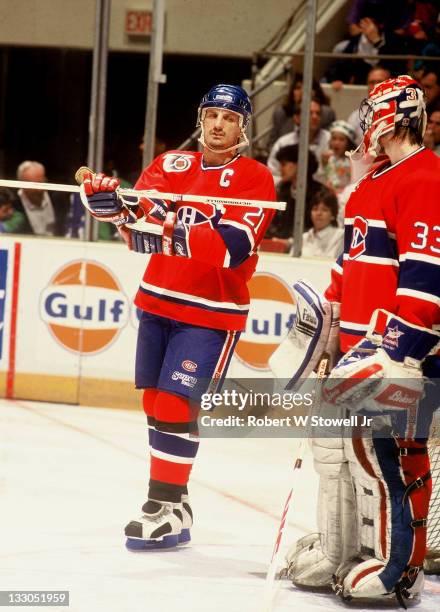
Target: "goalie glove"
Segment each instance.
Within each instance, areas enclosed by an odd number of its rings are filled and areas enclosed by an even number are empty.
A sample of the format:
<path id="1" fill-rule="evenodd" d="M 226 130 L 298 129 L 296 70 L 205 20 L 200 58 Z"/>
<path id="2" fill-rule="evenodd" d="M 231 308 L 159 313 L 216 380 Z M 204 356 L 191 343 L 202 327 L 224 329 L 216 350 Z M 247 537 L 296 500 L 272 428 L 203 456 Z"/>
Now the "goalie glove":
<path id="1" fill-rule="evenodd" d="M 327 402 L 335 404 L 349 404 L 352 410 L 366 409 L 378 412 L 386 412 L 403 409 L 409 412 L 417 409 L 419 400 L 422 396 L 424 382 L 422 370 L 422 362 L 430 353 L 434 352 L 440 341 L 440 333 L 410 323 L 393 314 L 383 310 L 375 310 L 366 337 L 362 340 L 341 359 L 331 373 L 323 388 L 323 397 Z M 386 321 L 385 331 L 381 334 L 377 330 L 379 320 Z M 412 437 L 409 431 L 407 436 Z"/>

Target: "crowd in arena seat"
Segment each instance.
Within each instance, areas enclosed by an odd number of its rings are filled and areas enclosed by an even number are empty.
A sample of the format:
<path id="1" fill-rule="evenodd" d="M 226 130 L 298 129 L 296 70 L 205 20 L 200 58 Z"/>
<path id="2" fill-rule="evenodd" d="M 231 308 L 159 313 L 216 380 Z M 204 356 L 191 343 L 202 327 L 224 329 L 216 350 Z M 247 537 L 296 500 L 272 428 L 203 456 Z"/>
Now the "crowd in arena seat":
<path id="1" fill-rule="evenodd" d="M 30 234 L 43 237 L 54 236 L 65 236 L 65 225 L 68 206 L 66 194 L 57 192 L 49 192 L 44 190 L 23 188 L 15 192 L 3 187 L 0 191 L 0 233 L 7 233 Z M 46 170 L 43 164 L 37 161 L 26 160 L 17 167 L 17 180 L 41 183 L 46 181 Z"/>
<path id="2" fill-rule="evenodd" d="M 335 91 L 340 90 L 346 85 L 366 85 L 368 90 L 387 79 L 398 74 L 411 74 L 420 84 L 425 92 L 428 120 L 424 144 L 440 156 L 440 0 L 353 0 L 348 17 L 348 38 L 336 45 L 333 51 L 341 53 L 357 53 L 359 58 L 336 59 L 329 67 L 320 82 L 330 84 Z M 342 228 L 344 208 L 357 179 L 351 175 L 349 160 L 344 153 L 357 148 L 362 138 L 358 107 L 343 119 L 335 120 L 335 114 L 320 84 L 314 79 L 312 89 L 312 99 L 310 117 L 310 141 L 303 241 L 303 255 L 334 256 L 335 241 L 324 239 L 331 234 L 331 229 Z M 268 153 L 267 164 L 276 181 L 278 200 L 287 202 L 287 211 L 276 215 L 266 237 L 278 242 L 273 250 L 288 252 L 292 249 L 299 133 L 299 111 L 301 104 L 303 75 L 292 74 L 284 103 L 273 112 L 272 129 L 267 143 Z M 328 206 L 330 195 L 336 203 L 336 213 L 327 215 L 327 227 L 315 222 L 311 213 L 317 196 Z M 390 54 L 437 56 L 439 61 L 425 60 L 419 61 L 382 59 L 378 56 Z M 376 55 L 379 57 L 362 59 L 364 55 Z M 264 247 L 272 250 L 266 239 Z"/>
<path id="3" fill-rule="evenodd" d="M 41 189 L 23 188 L 16 190 L 5 188 L 0 188 L 0 234 L 16 234 L 49 237 L 84 238 L 85 216 L 85 210 L 80 201 L 78 193 L 69 194 L 64 192 L 48 191 Z M 41 162 L 33 160 L 26 160 L 18 165 L 15 177 L 20 181 L 39 183 L 47 182 L 45 166 Z M 98 227 L 98 240 L 113 240 L 119 238 L 114 225 L 110 223 L 100 223 Z M 128 187 L 132 185 L 121 180 L 122 185 Z"/>

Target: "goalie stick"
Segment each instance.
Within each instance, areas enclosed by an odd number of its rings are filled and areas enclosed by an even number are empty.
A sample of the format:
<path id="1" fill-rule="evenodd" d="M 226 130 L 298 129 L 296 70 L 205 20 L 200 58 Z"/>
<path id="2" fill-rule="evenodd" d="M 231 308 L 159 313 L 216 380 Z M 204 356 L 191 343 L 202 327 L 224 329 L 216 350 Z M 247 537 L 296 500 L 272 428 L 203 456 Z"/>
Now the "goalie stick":
<path id="1" fill-rule="evenodd" d="M 271 559 L 266 576 L 264 595 L 264 603 L 263 612 L 272 612 L 277 591 L 275 587 L 275 581 L 277 577 L 277 569 L 281 553 L 281 546 L 284 534 L 285 527 L 289 519 L 292 507 L 292 501 L 297 473 L 302 466 L 307 443 L 307 436 L 302 438 L 299 447 L 297 457 L 295 461 L 292 473 L 292 480 L 290 490 L 285 503 Z M 315 395 L 315 400 L 310 407 L 309 416 L 309 420 L 312 412 L 313 406 L 320 401 L 320 388 L 324 379 L 328 373 L 329 358 L 324 354 L 318 365 L 317 372 Z M 281 573 L 278 578 L 282 577 Z"/>

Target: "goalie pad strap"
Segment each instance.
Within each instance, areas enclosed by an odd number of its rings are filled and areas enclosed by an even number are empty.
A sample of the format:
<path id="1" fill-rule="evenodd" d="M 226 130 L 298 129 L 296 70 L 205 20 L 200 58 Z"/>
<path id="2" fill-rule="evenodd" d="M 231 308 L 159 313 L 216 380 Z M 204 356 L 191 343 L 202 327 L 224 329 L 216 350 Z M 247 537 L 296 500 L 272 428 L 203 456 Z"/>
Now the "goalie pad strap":
<path id="1" fill-rule="evenodd" d="M 431 473 L 429 470 L 427 473 L 413 481 L 413 482 L 409 484 L 404 493 L 402 500 L 402 505 L 404 506 L 408 498 L 412 491 L 413 491 L 426 485 L 424 484 L 431 479 Z"/>

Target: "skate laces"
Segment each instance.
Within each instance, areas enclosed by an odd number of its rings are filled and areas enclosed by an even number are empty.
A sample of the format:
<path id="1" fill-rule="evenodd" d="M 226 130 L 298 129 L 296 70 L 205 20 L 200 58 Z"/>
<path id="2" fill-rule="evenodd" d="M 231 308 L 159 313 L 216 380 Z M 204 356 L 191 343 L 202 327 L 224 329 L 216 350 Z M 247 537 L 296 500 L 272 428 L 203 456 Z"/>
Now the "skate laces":
<path id="1" fill-rule="evenodd" d="M 154 503 L 159 505 L 159 509 L 155 512 L 151 514 L 145 511 L 144 512 L 140 519 L 142 521 L 147 521 L 150 523 L 159 523 L 165 516 L 173 512 L 172 504 L 168 504 L 154 500 L 148 500 L 145 506 L 150 502 L 154 502 Z"/>

